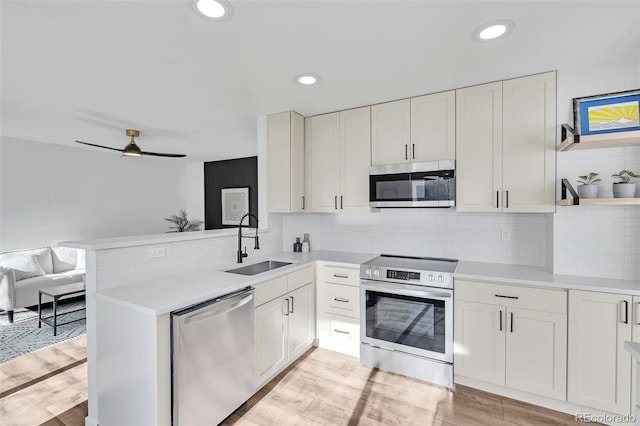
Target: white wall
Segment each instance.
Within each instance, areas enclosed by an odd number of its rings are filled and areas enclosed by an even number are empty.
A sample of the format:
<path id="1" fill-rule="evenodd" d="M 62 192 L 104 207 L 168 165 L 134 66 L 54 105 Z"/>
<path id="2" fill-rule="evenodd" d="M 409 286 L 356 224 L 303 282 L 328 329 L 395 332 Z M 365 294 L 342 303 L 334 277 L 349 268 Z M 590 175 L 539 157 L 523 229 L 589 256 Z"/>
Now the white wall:
<path id="1" fill-rule="evenodd" d="M 559 274 L 580 275 L 625 279 L 640 280 L 640 206 L 571 206 L 558 208 L 554 218 L 554 272 Z M 559 70 L 558 75 L 558 124 L 565 123 L 572 124 L 572 98 L 640 88 L 640 65 L 634 61 L 597 66 L 581 67 Z M 599 173 L 603 181 L 599 183 L 599 197 L 612 197 L 612 174 L 626 168 L 640 173 L 640 146 L 587 150 L 568 151 L 557 154 L 557 179 L 567 178 L 575 185 L 578 176 L 593 172 Z M 636 197 L 640 196 L 640 191 L 636 191 Z"/>
<path id="2" fill-rule="evenodd" d="M 120 157 L 116 152 L 71 147 L 3 137 L 1 145 L 0 170 L 0 251 L 52 245 L 61 240 L 72 240 L 116 236 L 161 233 L 168 230 L 168 223 L 162 219 L 186 207 L 183 191 L 185 169 L 184 162 L 168 159 Z"/>

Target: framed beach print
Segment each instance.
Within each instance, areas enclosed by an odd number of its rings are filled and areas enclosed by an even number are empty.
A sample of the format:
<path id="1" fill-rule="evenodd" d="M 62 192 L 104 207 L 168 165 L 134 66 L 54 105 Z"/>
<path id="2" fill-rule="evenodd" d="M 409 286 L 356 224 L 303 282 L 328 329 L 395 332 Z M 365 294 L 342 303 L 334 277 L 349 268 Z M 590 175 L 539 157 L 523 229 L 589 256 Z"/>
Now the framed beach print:
<path id="1" fill-rule="evenodd" d="M 242 217 L 249 212 L 249 187 L 244 187 L 240 188 L 225 188 L 221 189 L 221 199 L 222 221 L 222 225 L 238 225 Z"/>
<path id="2" fill-rule="evenodd" d="M 577 98 L 573 98 L 574 120 L 574 129 L 581 135 L 587 135 L 618 132 L 636 130 L 640 130 L 639 112 L 640 100 L 640 90 L 629 91 Z"/>

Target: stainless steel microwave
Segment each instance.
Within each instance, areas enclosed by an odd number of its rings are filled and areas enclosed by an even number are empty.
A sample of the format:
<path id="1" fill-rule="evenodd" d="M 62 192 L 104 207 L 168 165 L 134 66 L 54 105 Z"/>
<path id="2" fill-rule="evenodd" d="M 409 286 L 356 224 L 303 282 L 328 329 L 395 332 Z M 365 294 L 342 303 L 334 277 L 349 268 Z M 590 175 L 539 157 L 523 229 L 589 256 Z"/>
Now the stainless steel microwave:
<path id="1" fill-rule="evenodd" d="M 450 207 L 455 206 L 455 160 L 440 160 L 429 162 L 371 166 L 369 170 L 370 194 L 370 206 L 378 208 L 395 207 Z"/>

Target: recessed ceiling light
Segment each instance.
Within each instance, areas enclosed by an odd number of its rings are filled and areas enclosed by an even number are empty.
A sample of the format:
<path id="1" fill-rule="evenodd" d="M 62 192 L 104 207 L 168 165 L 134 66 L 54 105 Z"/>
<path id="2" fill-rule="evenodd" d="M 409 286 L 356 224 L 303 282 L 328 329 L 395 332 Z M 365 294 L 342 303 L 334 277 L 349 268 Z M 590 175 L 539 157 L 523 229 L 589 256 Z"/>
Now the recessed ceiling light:
<path id="1" fill-rule="evenodd" d="M 318 75 L 309 73 L 303 73 L 305 74 L 300 74 L 295 77 L 295 80 L 298 84 L 305 85 L 305 86 L 318 84 L 320 82 L 320 78 Z"/>
<path id="2" fill-rule="evenodd" d="M 482 42 L 487 41 L 494 40 L 498 38 L 503 37 L 512 32 L 515 27 L 515 23 L 510 20 L 502 19 L 487 23 L 483 25 L 478 28 L 472 33 L 472 37 L 474 40 Z"/>
<path id="3" fill-rule="evenodd" d="M 197 11 L 202 15 L 208 18 L 219 20 L 225 20 L 230 18 L 233 14 L 233 9 L 227 0 L 196 0 L 191 4 L 194 4 Z"/>

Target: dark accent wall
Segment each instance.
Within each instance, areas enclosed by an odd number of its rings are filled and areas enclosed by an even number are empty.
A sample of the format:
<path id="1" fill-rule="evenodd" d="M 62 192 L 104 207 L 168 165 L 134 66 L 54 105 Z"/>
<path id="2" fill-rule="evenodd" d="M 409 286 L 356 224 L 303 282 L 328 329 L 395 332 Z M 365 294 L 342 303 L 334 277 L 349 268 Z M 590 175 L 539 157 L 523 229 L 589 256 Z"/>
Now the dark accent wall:
<path id="1" fill-rule="evenodd" d="M 244 158 L 210 162 L 204 162 L 204 172 L 205 212 L 205 229 L 215 229 L 235 227 L 231 225 L 222 225 L 221 198 L 221 189 L 226 188 L 230 188 L 249 187 L 249 212 L 258 217 L 258 186 L 257 157 L 248 157 Z M 253 218 L 249 218 L 251 227 L 258 226 Z M 247 225 L 247 218 L 243 223 Z"/>

